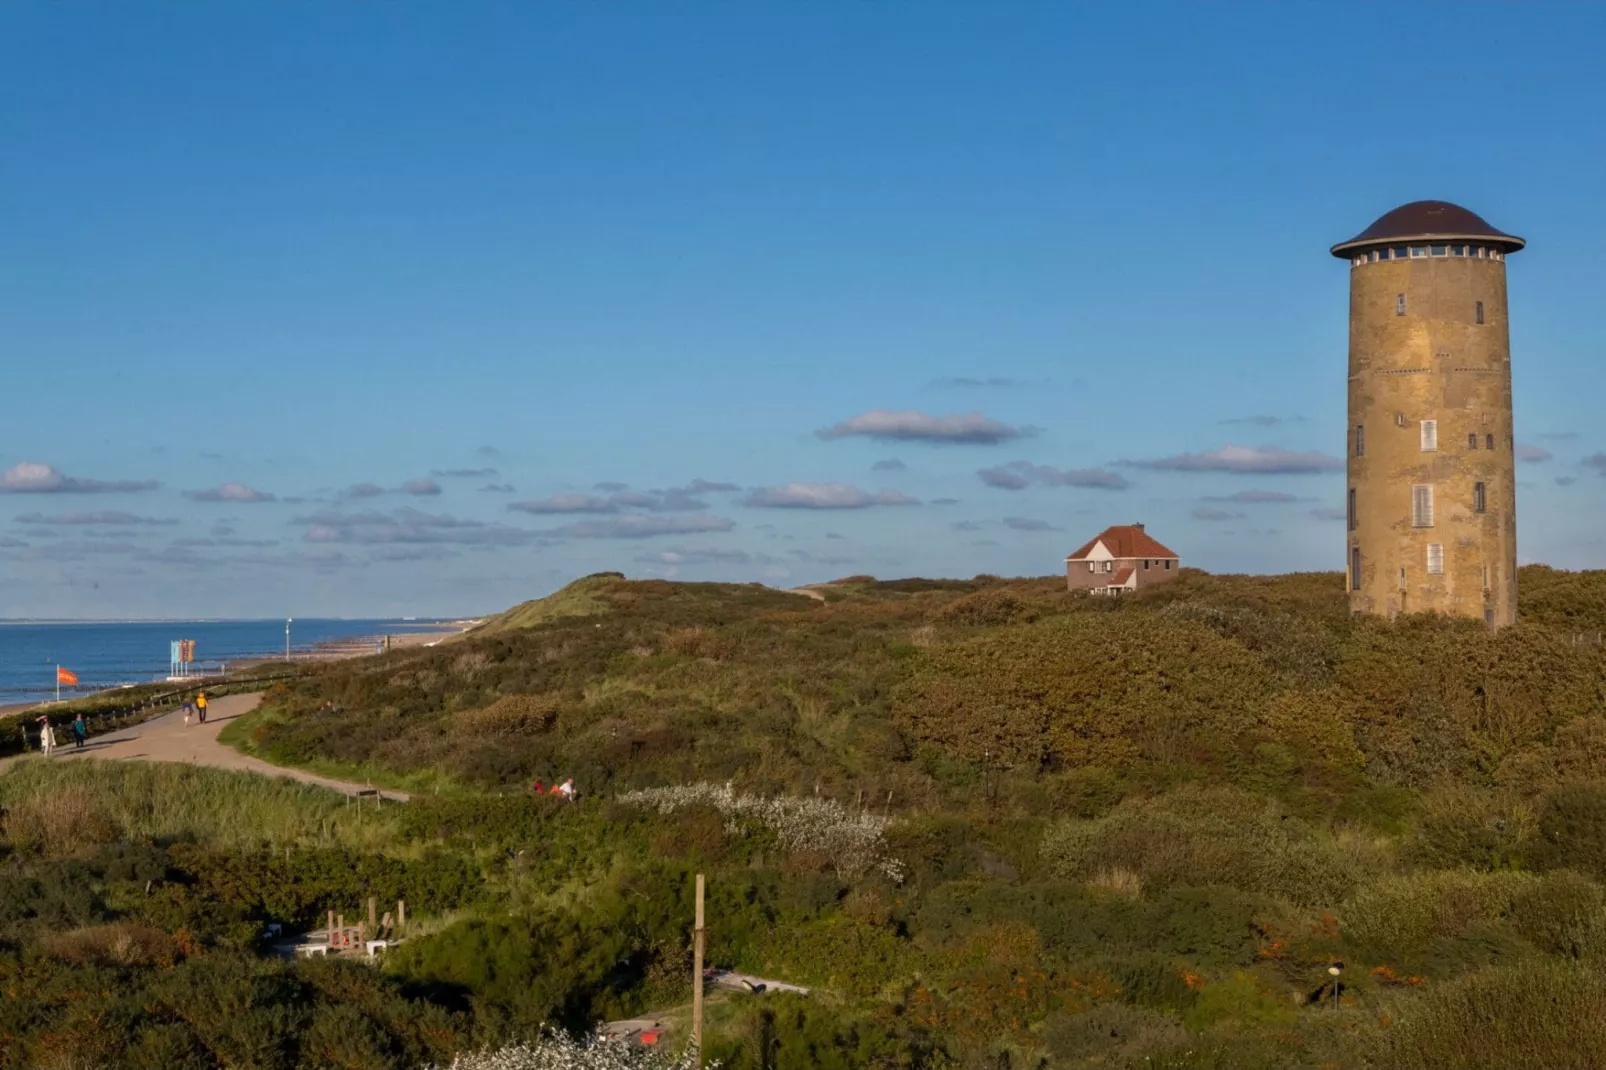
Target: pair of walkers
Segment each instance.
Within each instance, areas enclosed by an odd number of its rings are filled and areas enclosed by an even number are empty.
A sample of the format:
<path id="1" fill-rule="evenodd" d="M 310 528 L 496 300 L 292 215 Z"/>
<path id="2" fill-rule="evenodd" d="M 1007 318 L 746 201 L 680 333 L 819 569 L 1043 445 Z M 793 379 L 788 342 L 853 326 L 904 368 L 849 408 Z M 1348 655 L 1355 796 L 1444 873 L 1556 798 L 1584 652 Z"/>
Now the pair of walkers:
<path id="1" fill-rule="evenodd" d="M 47 714 L 39 717 L 40 729 L 40 750 L 48 758 L 57 747 L 54 730 Z M 71 726 L 75 749 L 82 749 L 87 738 L 87 725 L 81 712 L 75 718 Z"/>
<path id="2" fill-rule="evenodd" d="M 192 712 L 197 716 L 200 723 L 206 723 L 209 704 L 208 698 L 204 691 L 196 694 L 191 702 L 186 702 L 184 709 L 184 717 L 185 725 L 189 724 Z"/>

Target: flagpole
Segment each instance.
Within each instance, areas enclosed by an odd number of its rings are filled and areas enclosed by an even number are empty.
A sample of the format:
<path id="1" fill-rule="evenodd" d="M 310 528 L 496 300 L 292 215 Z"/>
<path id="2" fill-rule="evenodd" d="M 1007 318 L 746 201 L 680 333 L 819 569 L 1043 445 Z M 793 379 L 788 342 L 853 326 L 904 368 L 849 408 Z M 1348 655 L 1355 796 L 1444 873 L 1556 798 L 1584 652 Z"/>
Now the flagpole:
<path id="1" fill-rule="evenodd" d="M 57 665 L 56 684 L 56 702 L 59 704 L 61 700 L 60 698 L 61 690 L 61 668 L 59 664 Z"/>

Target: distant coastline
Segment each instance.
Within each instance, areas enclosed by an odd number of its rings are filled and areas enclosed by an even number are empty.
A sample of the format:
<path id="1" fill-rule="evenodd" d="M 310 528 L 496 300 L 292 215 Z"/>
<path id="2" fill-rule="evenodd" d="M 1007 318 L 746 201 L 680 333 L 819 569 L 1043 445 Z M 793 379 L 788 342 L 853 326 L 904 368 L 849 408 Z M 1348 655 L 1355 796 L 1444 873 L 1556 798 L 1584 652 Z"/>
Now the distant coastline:
<path id="1" fill-rule="evenodd" d="M 0 644 L 0 713 L 16 713 L 53 701 L 54 668 L 57 664 L 76 673 L 86 686 L 61 691 L 63 701 L 167 680 L 167 651 L 171 639 L 196 639 L 200 655 L 192 670 L 197 678 L 214 678 L 253 667 L 286 660 L 302 664 L 382 653 L 387 636 L 390 650 L 429 646 L 466 631 L 478 622 L 478 618 L 423 619 L 308 618 L 293 621 L 290 647 L 284 644 L 284 620 L 276 618 L 249 620 L 212 619 L 96 621 L 76 620 L 2 620 L 7 642 Z"/>

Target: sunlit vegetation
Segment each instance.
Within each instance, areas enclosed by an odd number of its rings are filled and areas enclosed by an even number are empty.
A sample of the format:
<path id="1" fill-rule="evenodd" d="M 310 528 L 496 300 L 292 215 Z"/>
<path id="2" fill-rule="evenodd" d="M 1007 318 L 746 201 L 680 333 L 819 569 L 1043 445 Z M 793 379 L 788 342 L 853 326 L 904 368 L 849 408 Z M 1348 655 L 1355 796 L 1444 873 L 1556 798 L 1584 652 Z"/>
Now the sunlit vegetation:
<path id="1" fill-rule="evenodd" d="M 1336 576 L 1228 577 L 1194 574 L 1126 601 L 1067 596 L 1060 581 L 836 581 L 814 598 L 751 586 L 588 579 L 446 645 L 319 667 L 270 691 L 264 709 L 230 730 L 240 744 L 269 759 L 424 788 L 408 806 L 363 810 L 309 788 L 187 768 L 27 764 L 1 777 L 0 1064 L 417 1067 L 457 1056 L 536 1060 L 544 1025 L 583 1038 L 599 1020 L 654 1011 L 683 1026 L 689 990 L 692 875 L 708 874 L 710 961 L 814 987 L 812 996 L 739 996 L 710 1006 L 708 1053 L 730 1067 L 1382 1067 L 1592 1065 L 1606 1006 L 1606 574 L 1526 568 L 1520 577 L 1523 623 L 1494 635 L 1469 622 L 1351 618 Z M 413 936 L 379 968 L 265 961 L 259 933 L 267 922 L 311 926 L 329 909 L 353 912 L 367 894 L 417 904 Z M 569 777 L 581 793 L 573 805 L 530 790 Z"/>

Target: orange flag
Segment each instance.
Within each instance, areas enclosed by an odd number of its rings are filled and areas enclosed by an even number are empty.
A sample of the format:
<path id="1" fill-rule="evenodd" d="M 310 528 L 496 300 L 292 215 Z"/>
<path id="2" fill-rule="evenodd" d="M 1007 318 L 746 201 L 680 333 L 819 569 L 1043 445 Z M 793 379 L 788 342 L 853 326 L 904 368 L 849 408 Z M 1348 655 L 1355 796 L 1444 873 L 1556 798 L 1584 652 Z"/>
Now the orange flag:
<path id="1" fill-rule="evenodd" d="M 57 671 L 57 683 L 60 685 L 77 685 L 79 681 L 78 675 L 62 667 L 58 666 Z"/>

